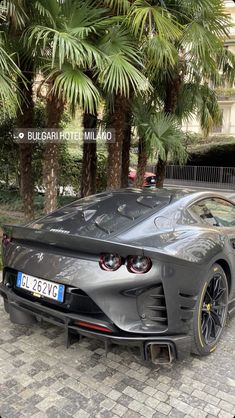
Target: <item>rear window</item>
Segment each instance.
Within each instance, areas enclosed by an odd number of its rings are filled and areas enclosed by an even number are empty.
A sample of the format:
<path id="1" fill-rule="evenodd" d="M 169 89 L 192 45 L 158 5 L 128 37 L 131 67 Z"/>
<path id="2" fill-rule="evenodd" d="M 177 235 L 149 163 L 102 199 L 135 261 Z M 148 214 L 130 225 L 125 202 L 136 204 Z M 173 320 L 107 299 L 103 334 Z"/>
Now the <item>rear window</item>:
<path id="1" fill-rule="evenodd" d="M 104 238 L 112 234 L 116 234 L 123 230 L 128 229 L 137 222 L 143 218 L 147 217 L 154 212 L 158 212 L 159 209 L 169 204 L 171 197 L 170 193 L 160 190 L 155 190 L 151 193 L 147 193 L 133 190 L 133 191 L 114 193 L 106 193 L 81 199 L 37 221 L 30 225 L 31 228 L 59 232 L 63 234 L 68 234 L 98 238 Z"/>

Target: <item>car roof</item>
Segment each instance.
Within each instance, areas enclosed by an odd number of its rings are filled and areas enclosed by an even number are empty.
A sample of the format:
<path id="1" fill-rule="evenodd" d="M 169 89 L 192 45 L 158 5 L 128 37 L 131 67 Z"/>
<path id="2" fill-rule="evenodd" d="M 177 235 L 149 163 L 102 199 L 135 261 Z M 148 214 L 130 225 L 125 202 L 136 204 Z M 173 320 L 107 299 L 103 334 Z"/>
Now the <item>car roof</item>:
<path id="1" fill-rule="evenodd" d="M 196 189 L 168 187 L 160 188 L 143 188 L 139 189 L 137 188 L 129 187 L 129 188 L 112 191 L 113 197 L 117 196 L 121 194 L 132 195 L 139 195 L 140 193 L 146 196 L 151 196 L 155 195 L 163 198 L 169 196 L 170 196 L 170 200 L 169 204 L 178 201 L 182 199 L 189 202 L 192 200 L 195 200 L 208 197 L 215 197 L 224 198 L 225 200 L 230 198 L 230 193 L 229 196 L 222 192 L 213 191 L 207 190 L 202 190 Z M 108 194 L 108 192 L 104 192 L 102 195 Z"/>
<path id="2" fill-rule="evenodd" d="M 109 237 L 118 235 L 122 232 L 128 230 L 149 217 L 174 203 L 177 205 L 178 203 L 187 206 L 192 202 L 200 198 L 214 196 L 223 197 L 223 196 L 208 192 L 202 192 L 186 189 L 172 189 L 168 188 L 158 189 L 145 189 L 128 188 L 115 191 L 108 191 L 95 195 L 80 199 L 30 224 L 31 228 L 63 233 L 94 238 L 105 239 Z"/>
<path id="3" fill-rule="evenodd" d="M 194 189 L 176 189 L 172 190 L 171 188 L 172 194 L 172 198 L 171 203 L 176 201 L 179 200 L 184 199 L 184 202 L 186 205 L 192 201 L 200 200 L 206 198 L 218 198 L 231 201 L 231 202 L 234 201 L 234 197 L 235 196 L 230 193 L 224 192 L 223 190 L 219 191 Z"/>
<path id="4" fill-rule="evenodd" d="M 172 192 L 168 189 L 151 191 L 144 189 L 127 188 L 116 191 L 107 191 L 99 194 L 86 197 L 78 200 L 32 223 L 30 227 L 36 229 L 48 230 L 56 232 L 61 232 L 69 234 L 99 238 L 105 238 L 109 236 L 118 234 L 122 230 L 128 229 L 143 219 L 169 205 L 172 198 Z"/>

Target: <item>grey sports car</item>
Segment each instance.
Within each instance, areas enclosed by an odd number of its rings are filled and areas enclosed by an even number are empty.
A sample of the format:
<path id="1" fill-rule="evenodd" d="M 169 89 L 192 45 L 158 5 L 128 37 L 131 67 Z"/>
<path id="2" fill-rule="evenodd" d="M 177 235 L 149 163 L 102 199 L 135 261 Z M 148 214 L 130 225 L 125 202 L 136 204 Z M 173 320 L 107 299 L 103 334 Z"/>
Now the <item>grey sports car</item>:
<path id="1" fill-rule="evenodd" d="M 140 347 L 143 359 L 161 362 L 167 352 L 168 362 L 175 358 L 182 359 L 189 351 L 204 356 L 214 351 L 223 330 L 228 313 L 235 311 L 235 205 L 221 195 L 216 193 L 161 189 L 126 189 L 118 191 L 107 192 L 81 199 L 40 219 L 25 226 L 6 226 L 3 241 L 3 255 L 4 269 L 0 292 L 4 299 L 5 308 L 13 322 L 27 325 L 41 319 L 64 327 L 68 346 L 73 334 L 104 339 L 106 350 L 114 343 Z"/>

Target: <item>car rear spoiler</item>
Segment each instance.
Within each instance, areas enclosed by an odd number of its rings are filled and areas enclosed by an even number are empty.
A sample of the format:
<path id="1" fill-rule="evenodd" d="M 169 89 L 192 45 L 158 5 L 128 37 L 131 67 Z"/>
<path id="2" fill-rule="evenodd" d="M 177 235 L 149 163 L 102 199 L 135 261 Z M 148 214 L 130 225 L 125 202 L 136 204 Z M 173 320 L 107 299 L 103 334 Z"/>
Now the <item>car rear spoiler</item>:
<path id="1" fill-rule="evenodd" d="M 105 240 L 94 238 L 80 236 L 45 230 L 38 230 L 26 226 L 12 225 L 4 225 L 4 233 L 14 241 L 31 244 L 33 246 L 39 246 L 41 247 L 50 246 L 74 252 L 90 254 L 96 254 L 114 252 L 124 257 L 130 254 L 133 255 L 143 255 L 144 252 L 142 247 L 121 243 L 117 241 Z"/>

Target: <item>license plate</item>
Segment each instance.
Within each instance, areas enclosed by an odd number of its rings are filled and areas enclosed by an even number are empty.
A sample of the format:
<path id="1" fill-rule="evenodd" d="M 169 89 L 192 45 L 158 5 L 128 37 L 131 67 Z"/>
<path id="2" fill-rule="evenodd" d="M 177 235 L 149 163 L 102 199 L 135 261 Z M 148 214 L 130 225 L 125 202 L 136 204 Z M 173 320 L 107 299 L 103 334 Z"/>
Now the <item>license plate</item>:
<path id="1" fill-rule="evenodd" d="M 18 288 L 24 289 L 30 292 L 35 296 L 39 297 L 43 296 L 63 303 L 65 286 L 60 284 L 41 279 L 36 277 L 25 274 L 21 272 L 18 272 L 16 284 Z"/>

